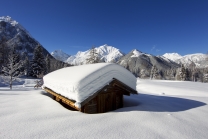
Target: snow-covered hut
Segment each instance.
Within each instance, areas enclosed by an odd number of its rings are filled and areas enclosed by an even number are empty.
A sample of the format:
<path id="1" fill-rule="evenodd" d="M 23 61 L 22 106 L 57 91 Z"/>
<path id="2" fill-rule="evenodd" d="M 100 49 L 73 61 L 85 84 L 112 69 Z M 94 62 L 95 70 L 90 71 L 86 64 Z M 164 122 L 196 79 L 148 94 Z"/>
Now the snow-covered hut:
<path id="1" fill-rule="evenodd" d="M 73 108 L 85 113 L 101 113 L 117 109 L 123 107 L 123 95 L 137 94 L 136 87 L 136 79 L 134 75 L 130 72 L 124 68 L 119 65 L 110 63 L 100 63 L 96 64 L 91 64 L 78 66 L 74 66 L 61 69 L 50 73 L 43 77 L 44 82 L 43 89 L 47 92 L 53 95 L 54 99 L 61 102 L 66 104 Z"/>

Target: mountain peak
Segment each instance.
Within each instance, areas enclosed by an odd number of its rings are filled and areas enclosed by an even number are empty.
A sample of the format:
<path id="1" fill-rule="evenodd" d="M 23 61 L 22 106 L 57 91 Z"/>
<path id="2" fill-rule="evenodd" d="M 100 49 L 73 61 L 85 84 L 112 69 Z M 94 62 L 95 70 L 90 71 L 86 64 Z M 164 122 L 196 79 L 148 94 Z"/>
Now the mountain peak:
<path id="1" fill-rule="evenodd" d="M 71 56 L 65 53 L 60 49 L 58 50 L 53 51 L 55 52 L 51 52 L 51 55 L 56 59 L 64 62 Z"/>
<path id="2" fill-rule="evenodd" d="M 0 18 L 0 23 L 2 21 L 10 23 L 12 26 L 15 26 L 19 24 L 18 22 L 14 20 L 9 16 L 3 16 L 1 17 Z"/>
<path id="3" fill-rule="evenodd" d="M 173 61 L 175 61 L 182 58 L 184 56 L 179 55 L 181 54 L 175 53 L 165 53 L 163 56 Z"/>
<path id="4" fill-rule="evenodd" d="M 14 20 L 9 16 L 3 16 L 1 17 L 0 18 L 0 39 L 4 38 L 9 48 L 10 47 L 14 45 L 15 45 L 17 50 L 21 53 L 25 53 L 28 55 L 29 59 L 32 59 L 34 50 L 37 45 L 40 45 L 40 43 L 32 37 L 31 36 L 27 30 L 23 27 L 16 21 Z M 41 47 L 43 48 L 43 52 L 45 56 L 46 55 L 49 54 L 47 50 L 41 45 Z"/>
<path id="5" fill-rule="evenodd" d="M 142 52 L 136 49 L 132 50 L 133 55 L 130 57 L 138 57 L 143 54 Z"/>
<path id="6" fill-rule="evenodd" d="M 123 56 L 123 53 L 118 49 L 112 46 L 110 46 L 106 44 L 102 45 L 98 47 L 95 47 L 95 49 L 97 52 L 101 60 L 105 62 L 109 62 L 116 61 L 121 57 Z M 70 64 L 75 65 L 85 64 L 86 62 L 86 60 L 89 56 L 90 50 L 89 50 L 82 52 L 80 51 L 75 55 L 68 58 L 66 62 Z"/>
<path id="7" fill-rule="evenodd" d="M 27 30 L 20 24 L 15 20 L 14 20 L 9 16 L 4 16 L 0 17 L 0 22 L 2 22 L 2 21 L 7 23 L 14 27 L 15 29 L 16 27 L 16 31 L 19 32 L 23 31 L 24 32 L 32 38 L 33 38 Z"/>
<path id="8" fill-rule="evenodd" d="M 105 45 L 101 45 L 100 47 L 108 47 L 108 44 L 103 44 Z"/>
<path id="9" fill-rule="evenodd" d="M 167 53 L 163 55 L 165 57 L 179 64 L 184 64 L 187 68 L 190 64 L 194 63 L 197 67 L 201 67 L 201 68 L 205 67 L 206 65 L 204 66 L 204 62 L 201 61 L 205 61 L 206 57 L 206 55 L 201 53 L 190 54 L 188 55 L 182 56 L 177 53 Z"/>

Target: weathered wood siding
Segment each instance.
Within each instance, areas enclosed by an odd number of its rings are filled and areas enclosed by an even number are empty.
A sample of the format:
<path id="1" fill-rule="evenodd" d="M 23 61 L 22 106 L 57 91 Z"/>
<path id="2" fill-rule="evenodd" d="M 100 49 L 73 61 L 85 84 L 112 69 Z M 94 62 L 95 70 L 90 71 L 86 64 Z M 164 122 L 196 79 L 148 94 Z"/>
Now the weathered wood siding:
<path id="1" fill-rule="evenodd" d="M 98 106 L 97 95 L 96 97 L 89 101 L 84 107 L 84 108 L 83 112 L 86 113 L 98 113 Z"/>
<path id="2" fill-rule="evenodd" d="M 101 92 L 95 97 L 83 106 L 83 111 L 81 112 L 88 113 L 102 113 L 118 109 L 123 107 L 123 94 L 126 92 L 123 92 L 123 90 L 116 86 L 113 86 L 113 84 L 111 85 L 109 85 L 108 88 L 107 88 Z"/>

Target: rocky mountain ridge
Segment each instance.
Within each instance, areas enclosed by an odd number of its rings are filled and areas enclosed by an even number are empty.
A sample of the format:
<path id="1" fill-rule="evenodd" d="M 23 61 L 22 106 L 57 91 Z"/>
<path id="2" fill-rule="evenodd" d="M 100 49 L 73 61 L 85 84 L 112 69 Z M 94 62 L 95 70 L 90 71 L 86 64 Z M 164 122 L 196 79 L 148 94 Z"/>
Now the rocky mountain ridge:
<path id="1" fill-rule="evenodd" d="M 4 17 L 0 17 L 0 40 L 4 39 L 6 42 L 8 46 L 15 46 L 17 50 L 21 53 L 25 53 L 28 55 L 30 59 L 32 58 L 34 49 L 37 45 L 42 45 L 30 35 L 29 32 L 16 21 L 11 18 L 12 17 L 6 16 L 2 16 Z M 41 46 L 43 50 L 44 55 L 51 54 L 42 46 Z"/>
<path id="2" fill-rule="evenodd" d="M 156 56 L 149 54 L 144 53 L 135 49 L 136 50 L 133 50 L 129 53 L 120 59 L 117 63 L 131 71 L 136 76 L 143 76 L 143 75 L 140 74 L 145 74 L 144 76 L 149 76 L 150 75 L 150 71 L 153 65 L 156 65 L 157 69 L 161 71 L 166 70 L 176 69 L 176 68 L 180 67 L 180 65 L 162 56 Z"/>
<path id="3" fill-rule="evenodd" d="M 0 72 L 2 68 L 2 67 L 7 61 L 7 53 L 9 53 L 12 49 L 9 48 L 14 47 L 15 47 L 18 52 L 20 53 L 21 57 L 21 58 L 25 59 L 27 56 L 30 62 L 31 61 L 33 57 L 35 48 L 39 45 L 42 48 L 44 57 L 45 59 L 48 54 L 50 61 L 50 66 L 49 64 L 50 69 L 49 72 L 68 66 L 70 66 L 70 65 L 63 62 L 55 59 L 40 43 L 29 34 L 29 32 L 16 21 L 11 18 L 12 17 L 6 16 L 2 16 L 4 17 L 0 17 L 0 46 L 1 50 L 0 57 L 1 62 L 0 63 Z"/>
<path id="4" fill-rule="evenodd" d="M 195 66 L 193 67 L 200 68 L 204 68 L 208 67 L 208 60 L 207 62 L 208 55 L 200 53 L 190 54 L 182 56 L 177 53 L 167 53 L 163 55 L 165 57 L 179 64 L 183 64 L 186 67 Z"/>
<path id="5" fill-rule="evenodd" d="M 65 53 L 61 50 L 56 50 L 52 52 L 51 51 L 51 55 L 56 59 L 64 62 L 71 56 Z"/>
<path id="6" fill-rule="evenodd" d="M 182 56 L 180 54 L 176 53 L 165 53 L 164 55 L 160 56 L 154 56 L 163 60 L 169 63 L 175 63 L 179 65 L 183 64 L 186 67 L 195 66 L 193 67 L 200 68 L 204 68 L 208 67 L 208 63 L 207 59 L 208 55 L 206 54 L 199 53 L 186 55 Z M 125 56 L 120 50 L 114 47 L 106 45 L 105 45 L 95 48 L 97 52 L 98 52 L 100 57 L 102 57 L 103 60 L 104 58 L 104 62 L 117 62 L 121 57 Z M 86 59 L 89 55 L 90 50 L 88 50 L 84 52 L 79 51 L 76 55 L 68 57 L 68 59 L 66 60 L 63 61 L 74 65 L 79 65 L 80 63 L 85 64 L 85 61 Z M 132 52 L 131 57 L 138 57 L 141 55 L 152 56 L 154 55 L 143 53 L 140 51 L 135 49 L 130 52 L 131 54 Z M 114 53 L 113 50 L 116 50 Z M 108 50 L 108 52 L 105 51 Z M 56 51 L 52 52 L 53 53 Z"/>

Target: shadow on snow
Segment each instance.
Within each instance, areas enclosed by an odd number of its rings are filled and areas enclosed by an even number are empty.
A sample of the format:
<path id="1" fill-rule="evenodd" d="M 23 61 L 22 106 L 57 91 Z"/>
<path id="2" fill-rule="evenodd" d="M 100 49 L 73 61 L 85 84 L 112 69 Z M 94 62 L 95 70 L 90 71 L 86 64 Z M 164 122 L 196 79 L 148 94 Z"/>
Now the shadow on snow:
<path id="1" fill-rule="evenodd" d="M 120 112 L 129 111 L 144 111 L 161 112 L 175 112 L 184 111 L 195 108 L 203 106 L 208 104 L 199 101 L 182 98 L 173 97 L 165 96 L 161 96 L 145 94 L 140 94 L 137 96 L 133 95 L 129 97 L 124 97 L 124 108 L 122 108 L 117 110 L 115 110 Z"/>
<path id="2" fill-rule="evenodd" d="M 113 111 L 111 112 L 118 112 L 137 111 L 142 111 L 161 112 L 175 112 L 184 111 L 202 106 L 207 105 L 206 103 L 201 102 L 193 100 L 182 98 L 173 97 L 165 96 L 161 96 L 145 94 L 140 94 L 137 96 L 138 95 L 124 96 L 124 107 Z M 43 91 L 42 90 L 41 94 L 46 96 L 52 98 L 52 95 Z M 61 104 L 61 105 L 70 110 L 74 110 L 63 104 Z"/>

